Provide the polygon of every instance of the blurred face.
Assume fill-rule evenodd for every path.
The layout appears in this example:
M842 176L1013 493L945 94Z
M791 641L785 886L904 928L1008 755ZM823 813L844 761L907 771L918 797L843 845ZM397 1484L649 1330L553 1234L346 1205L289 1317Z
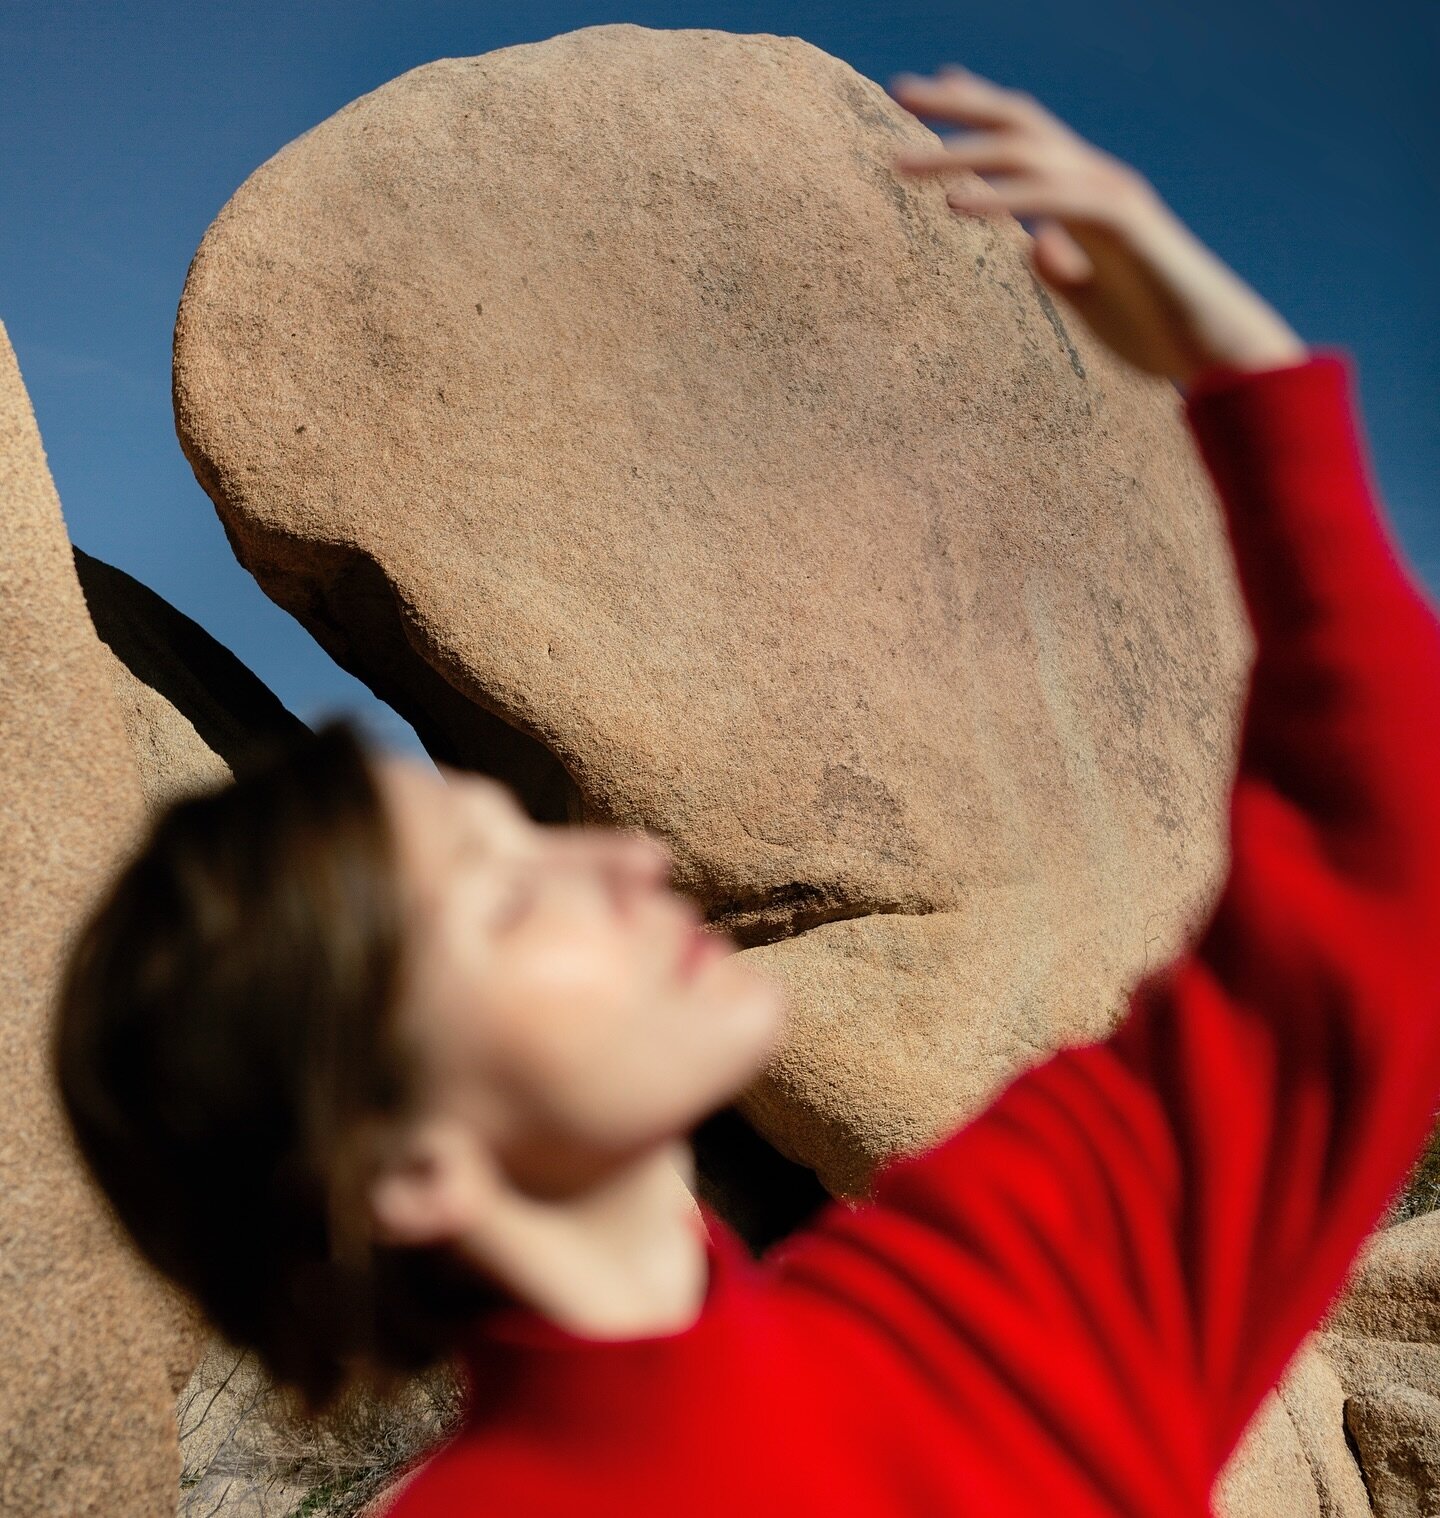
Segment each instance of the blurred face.
M669 858L658 838L601 828L534 824L505 787L486 778L388 755L377 762L400 847L411 971L400 1009L400 1028L418 1057L427 1114L462 1126L509 1170L537 1188L563 1194L663 1140L683 1134L749 1084L775 1043L784 1013L780 988L749 967L728 936L702 932L699 908L668 885Z

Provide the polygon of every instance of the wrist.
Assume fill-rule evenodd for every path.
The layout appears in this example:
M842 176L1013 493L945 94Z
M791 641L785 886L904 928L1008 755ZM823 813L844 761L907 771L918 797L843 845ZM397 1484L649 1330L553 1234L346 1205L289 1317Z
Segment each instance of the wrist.
M1198 359L1171 377L1183 392L1188 392L1202 375L1217 376L1267 372L1303 364L1312 357L1312 351L1297 335L1292 332L1269 339L1218 350Z
M1304 362L1310 353L1304 341L1276 310L1208 247L1157 197L1129 229L1129 238L1154 267L1165 272L1172 338L1170 378L1183 390L1202 373L1212 370L1236 374L1288 367Z

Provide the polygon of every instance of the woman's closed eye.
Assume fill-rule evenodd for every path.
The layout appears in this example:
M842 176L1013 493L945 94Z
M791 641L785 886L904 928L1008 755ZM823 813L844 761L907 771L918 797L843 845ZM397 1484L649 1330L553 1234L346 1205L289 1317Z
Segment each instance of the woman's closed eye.
M536 891L536 881L533 872L525 871L514 874L502 889L498 903L490 915L491 926L501 932L521 920L533 904Z

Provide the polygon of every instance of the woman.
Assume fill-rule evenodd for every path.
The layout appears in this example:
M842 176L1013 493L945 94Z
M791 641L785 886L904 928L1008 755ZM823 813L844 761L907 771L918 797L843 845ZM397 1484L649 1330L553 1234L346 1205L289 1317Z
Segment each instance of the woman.
M470 1391L465 1431L413 1477L394 1514L756 1513L1204 1515L1212 1482L1419 1154L1440 1089L1440 997L1429 957L1440 917L1440 624L1389 537L1361 455L1345 354L1309 351L1283 319L1190 235L1137 172L1077 137L1030 97L951 67L893 83L897 100L917 114L980 129L895 164L903 175L994 174L948 196L952 208L1036 217L1035 269L1121 357L1184 388L1184 411L1221 497L1257 647L1231 804L1231 871L1209 921L1187 952L1136 985L1126 1020L1103 1042L1061 1050L1012 1081L980 1117L929 1150L887 1164L863 1206L837 1203L758 1263L691 1193L690 1128L746 1087L775 1043L781 997L667 885L665 851L650 837L535 825L497 784L363 751L342 723L165 816L77 942L62 995L55 1050L60 1088L82 1150L141 1248L317 1409L352 1375L378 1380L460 1355Z

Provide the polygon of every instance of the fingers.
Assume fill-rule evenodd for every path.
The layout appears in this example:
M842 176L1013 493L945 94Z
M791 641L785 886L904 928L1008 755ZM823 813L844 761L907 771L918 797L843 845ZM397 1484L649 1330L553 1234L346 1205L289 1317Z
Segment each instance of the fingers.
M956 65L945 65L934 80L911 74L900 74L892 78L888 90L897 101L915 114L981 127L1024 129L1048 125L1060 128L1061 124L1029 93L1004 88Z
M1033 182L1015 177L1001 176L977 185L955 188L947 192L947 204L956 211L978 214L1005 210L1016 216L1027 216L1040 213L1034 202L1041 191Z
M903 175L933 175L967 169L975 173L997 173L1014 177L999 180L989 189L983 182L966 185L950 193L952 209L977 211L1006 209L1025 215L1006 199L1027 189L1034 194L1033 178L1056 157L1055 139L1046 140L1043 125L1056 122L1029 95L1004 89L955 65L945 65L935 81L904 73L891 80L891 94L912 113L991 129L943 137L941 150L908 150L893 157L893 167Z
M955 134L942 138L943 149L928 153L914 151L898 155L894 161L896 168L903 172L965 168L981 172L1004 171L1032 171L1043 167L1051 155L1043 144L1026 138L996 133L974 133L963 135Z
M1077 158L1067 155L1008 158L1001 154L929 154L909 172L934 175L971 170L991 177L947 187L946 200L952 210L973 214L1006 211L1017 217L1049 216L1098 226L1119 227L1141 205L1145 183L1122 164L1110 164L1100 155ZM1013 161L1015 172L995 174L988 165ZM896 163L902 173L908 169Z
M1141 180L1129 166L1081 138L1026 92L1006 89L954 65L946 65L933 81L902 73L891 81L891 92L900 103L917 114L987 129L943 137L940 150L908 150L893 157L892 164L901 175L930 176L966 170L996 178L960 185L946 193L951 209L976 214L1006 211L1018 217L1066 217L1104 224L1115 222L1133 202ZM1075 266L1076 247L1058 249L1059 267Z
M1123 208L1117 201L1095 191L1091 185L1075 181L1001 176L979 186L952 189L947 194L947 204L957 212L978 215L1006 212L1017 218L1046 217L1059 218L1074 224L1106 226L1118 220Z
M1035 231L1032 257L1036 270L1047 282L1070 293L1087 283L1095 275L1095 266L1091 258L1059 222L1049 218L1041 218Z

